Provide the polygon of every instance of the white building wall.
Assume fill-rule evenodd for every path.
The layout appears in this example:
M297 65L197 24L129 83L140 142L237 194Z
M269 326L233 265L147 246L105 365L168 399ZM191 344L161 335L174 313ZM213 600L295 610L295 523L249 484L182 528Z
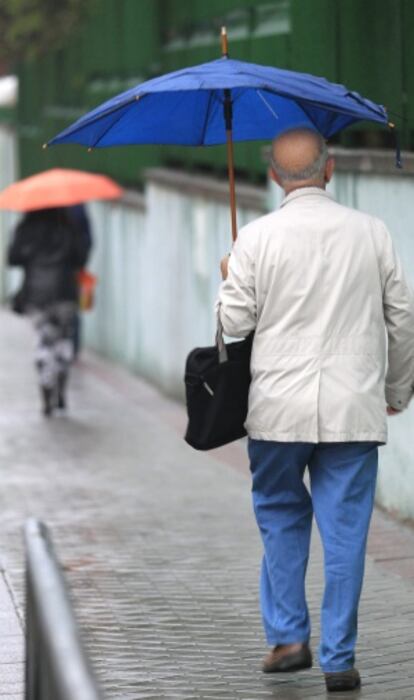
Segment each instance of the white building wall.
M8 271L5 262L5 255L10 233L17 219L17 215L10 212L0 210L0 301L4 301L7 295L7 289L10 285L15 289L21 281L21 271ZM15 132L12 128L5 125L0 125L0 191L17 179L16 146Z
M91 347L122 362L145 376L171 395L182 397L185 358L190 350L197 345L212 345L215 333L213 307L220 279L219 260L231 247L230 221L226 190L205 178L198 178L200 185L194 189L192 176L176 175L162 180L149 179L145 199L131 205L98 203L90 206L95 242L91 268L99 277L96 311L85 315L85 338ZM252 207L244 205L242 195L238 214L240 226L264 212L264 197L253 192ZM255 207L255 196L263 208Z

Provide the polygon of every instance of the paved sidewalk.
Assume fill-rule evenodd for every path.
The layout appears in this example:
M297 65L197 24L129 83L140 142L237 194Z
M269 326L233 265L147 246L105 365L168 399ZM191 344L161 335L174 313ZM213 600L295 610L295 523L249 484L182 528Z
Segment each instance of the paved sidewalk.
M23 629L22 620L18 612L11 586L6 573L0 569L0 700L18 700L22 699L24 670L23 657Z
M89 355L74 374L68 416L47 421L40 416L30 353L33 338L25 320L0 312L3 341L0 348L0 391L3 398L0 413L1 524L0 545L2 565L13 585L20 611L23 605L22 523L27 516L40 517L51 527L58 554L65 567L79 619L106 697L119 700L166 699L314 700L326 697L319 669L278 678L265 676L259 670L265 648L258 609L257 584L261 547L251 512L248 473L243 447L238 444L206 455L191 450L181 438L184 422L183 407L165 399L145 383ZM414 532L376 512L360 619L358 662L365 685L360 693L335 696L397 700L412 700L414 679ZM318 611L322 588L322 561L319 541L315 535L307 588L314 627L312 645L316 649L318 638ZM0 700L18 698L18 685L12 694L0 667ZM18 657L9 656L12 663L21 663L21 646L12 641ZM6 642L8 622L0 634L0 652ZM17 619L12 606L3 619ZM0 620L3 615L0 578Z

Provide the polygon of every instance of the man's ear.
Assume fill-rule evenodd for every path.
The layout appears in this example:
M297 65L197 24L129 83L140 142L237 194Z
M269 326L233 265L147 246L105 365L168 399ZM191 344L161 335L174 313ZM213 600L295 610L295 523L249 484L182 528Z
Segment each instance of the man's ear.
M280 181L279 177L275 171L271 166L269 166L268 171L268 175L269 179L272 179L278 186L282 187L281 181Z
M325 173L324 178L326 183L329 183L334 173L335 167L335 161L333 157L329 156L326 163L325 168Z

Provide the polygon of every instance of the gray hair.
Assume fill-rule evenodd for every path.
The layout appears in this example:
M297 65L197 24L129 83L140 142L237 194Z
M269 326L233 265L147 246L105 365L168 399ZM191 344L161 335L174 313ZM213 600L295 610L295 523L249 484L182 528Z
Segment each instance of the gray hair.
M306 131L314 135L318 146L318 154L314 161L301 170L293 171L288 170L282 167L272 155L270 160L271 166L282 182L289 182L313 180L323 177L324 169L329 155L326 143L323 137L317 132L310 129L302 129L301 131ZM292 133L298 130L292 129ZM284 135L290 132L284 132Z

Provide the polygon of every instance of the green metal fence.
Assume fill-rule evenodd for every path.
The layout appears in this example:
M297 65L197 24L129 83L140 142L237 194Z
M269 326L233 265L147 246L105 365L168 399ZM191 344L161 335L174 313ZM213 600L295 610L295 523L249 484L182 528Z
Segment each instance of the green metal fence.
M225 167L224 148L133 147L97 150L89 154L79 147L61 147L42 153L41 144L87 110L128 87L156 74L219 57L219 32L222 22L228 27L232 57L311 72L344 83L387 106L401 131L403 145L408 148L414 146L414 75L411 70L414 49L411 39L411 31L414 24L414 2L408 0L208 0L100 0L95 13L65 49L45 56L20 68L21 84L19 114L20 157L22 174L26 175L52 165L58 165L104 171L127 183L139 184L143 168L163 163L220 171ZM236 145L237 169L252 180L263 175L259 143ZM389 144L390 134L371 125L358 125L341 137L343 144L382 146Z

